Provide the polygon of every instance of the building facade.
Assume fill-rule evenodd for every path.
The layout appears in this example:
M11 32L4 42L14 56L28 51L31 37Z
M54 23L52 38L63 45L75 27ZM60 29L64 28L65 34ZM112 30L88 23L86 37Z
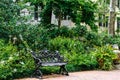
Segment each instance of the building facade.
M100 7L99 5L100 9L103 9L99 12L98 17L98 26L101 27L108 27L108 21L109 17L110 13L109 15L110 4L110 0L99 0L100 4L99 2ZM116 15L115 26L115 31L119 31L118 30L120 31L120 0L116 0L116 10L115 8L116 12L115 10Z

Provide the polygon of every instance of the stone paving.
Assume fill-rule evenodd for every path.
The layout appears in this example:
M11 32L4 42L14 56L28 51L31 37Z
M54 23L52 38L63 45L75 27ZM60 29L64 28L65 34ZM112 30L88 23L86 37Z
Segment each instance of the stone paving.
M120 70L113 70L111 71L83 71L77 72L69 73L69 76L63 76L60 75L58 76L59 75L55 76L50 75L46 77L45 75L43 78L43 79L29 78L19 79L22 80L120 80ZM50 77L51 76L53 77Z

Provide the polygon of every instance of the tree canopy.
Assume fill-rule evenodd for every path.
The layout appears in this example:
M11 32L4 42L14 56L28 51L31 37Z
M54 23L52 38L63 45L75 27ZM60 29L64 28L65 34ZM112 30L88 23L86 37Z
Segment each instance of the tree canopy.
M77 0L47 0L42 12L42 16L41 16L43 23L44 23L48 22L47 24L50 24L51 17L48 16L52 15L48 13L51 13L52 12L52 10L55 15L57 19L58 17L58 24L60 27L61 20L65 18L67 15L68 17L68 18L72 20L74 23L79 24L82 22L84 22L89 25L92 26L93 26L95 21L95 17L94 14L97 7L96 8L96 4L91 1ZM46 20L49 20L49 22L48 21Z

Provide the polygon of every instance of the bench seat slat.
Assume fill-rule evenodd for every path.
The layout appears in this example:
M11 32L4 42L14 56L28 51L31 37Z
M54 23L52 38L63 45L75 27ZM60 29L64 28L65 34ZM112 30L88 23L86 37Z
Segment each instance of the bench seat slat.
M65 62L61 63L42 63L41 66L59 66L66 65L68 63L63 63Z

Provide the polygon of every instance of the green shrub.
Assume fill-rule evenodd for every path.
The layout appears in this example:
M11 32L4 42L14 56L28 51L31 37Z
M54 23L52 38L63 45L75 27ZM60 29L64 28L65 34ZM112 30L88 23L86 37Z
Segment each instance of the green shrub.
M52 38L49 42L49 48L53 50L60 50L64 51L65 50L70 51L68 52L75 51L77 53L84 53L84 45L80 42L77 40L75 40L70 38L60 37L61 36L57 37L53 39Z
M97 62L98 60L99 68L105 70L109 70L113 69L113 60L117 58L117 56L113 51L113 50L111 46L104 46L100 47L95 47L95 49L92 53L96 58Z
M21 34L26 42L29 43L27 44L31 46L30 47L34 50L35 49L39 49L37 48L42 49L48 44L49 37L50 38L48 34L49 34L47 29L42 28L44 27L38 26L40 27L33 25L26 25L24 24L22 25L15 26L11 29L13 30L8 31L9 34L8 33L7 38L9 35L11 40L13 43L14 39L13 41L14 37L16 37L16 41L14 45L16 45L19 49L19 50L24 48L24 44L22 44L22 40L21 42L19 35Z
M79 55L83 53L84 53L84 48L82 43L78 41L68 38L60 37L56 37L58 38L55 38L49 41L49 49L52 50L56 50L60 51L61 54L68 58L70 62L73 61L74 57L79 54Z
M50 38L55 38L59 36L66 37L70 37L70 38L74 37L74 35L73 30L69 28L66 26L61 26L59 29L58 26L54 26L54 27L49 28L48 27L47 32Z
M62 26L59 30L59 36L66 37L73 37L73 34L71 33L71 29L66 26Z
M55 38L59 36L72 38L75 37L79 37L77 36L83 37L85 34L86 36L87 30L86 26L77 25L76 27L70 28L66 26L61 26L59 29L58 26L54 25L55 26L52 26L46 29L48 34L50 37L51 38Z
M18 52L17 47L14 46L10 43L8 44L3 41L5 40L0 40L0 80L8 80L21 77L29 76L34 66L33 65L33 61L31 57L28 53L26 53L24 49L19 51Z
M19 34L21 34L30 47L34 50L37 49L42 49L48 46L48 41L51 39L55 38L59 36L68 37L73 37L73 35L71 29L68 28L64 26L60 28L59 28L56 26L51 27L46 29L47 28L43 28L43 26L38 26L40 27L31 25L30 26L26 25L19 25L19 26L12 28L14 29L10 31L12 32L8 31L9 32L10 32L8 35L8 36L11 35L11 39L12 41L15 36L17 38L16 43L17 47L21 48L19 49L24 48L22 43L20 39L19 38Z
M36 27L30 26L32 27L29 27L27 31L25 31L27 32L22 34L24 39L26 40L24 41L28 41L27 42L32 49L43 49L46 45L47 47L48 42L50 38L48 34L48 30L46 29L44 29L40 27L34 26Z
M99 34L98 36L98 33L92 32L88 32L85 36L86 42L86 46L91 47L97 46L101 46L102 44L102 38Z
M109 44L113 45L114 44L118 44L119 48L120 46L120 35L117 35L113 36L105 36L103 39L103 43L105 44Z
M115 44L116 42L115 40L114 42L114 37L110 36L109 37L108 35L103 38L103 43L106 44Z
M86 26L77 25L76 27L72 28L72 29L74 32L74 36L78 36L82 37L86 35L87 31L87 30Z
M86 54L77 54L71 55L73 56L69 58L72 60L68 65L69 67L70 65L73 66L69 68L68 66L68 69L69 71L73 71L86 70L90 70L98 68L98 64L96 60L94 58L96 57L92 56L94 55L88 54L84 53Z
M49 41L49 49L54 50L59 50L62 55L64 55L65 59L67 59L69 63L68 66L69 71L83 70L88 69L95 69L97 67L97 63L96 60L95 60L92 58L94 57L89 54L87 54L84 48L83 42L82 44L79 40L70 39L72 38L56 37L58 38L55 38Z

